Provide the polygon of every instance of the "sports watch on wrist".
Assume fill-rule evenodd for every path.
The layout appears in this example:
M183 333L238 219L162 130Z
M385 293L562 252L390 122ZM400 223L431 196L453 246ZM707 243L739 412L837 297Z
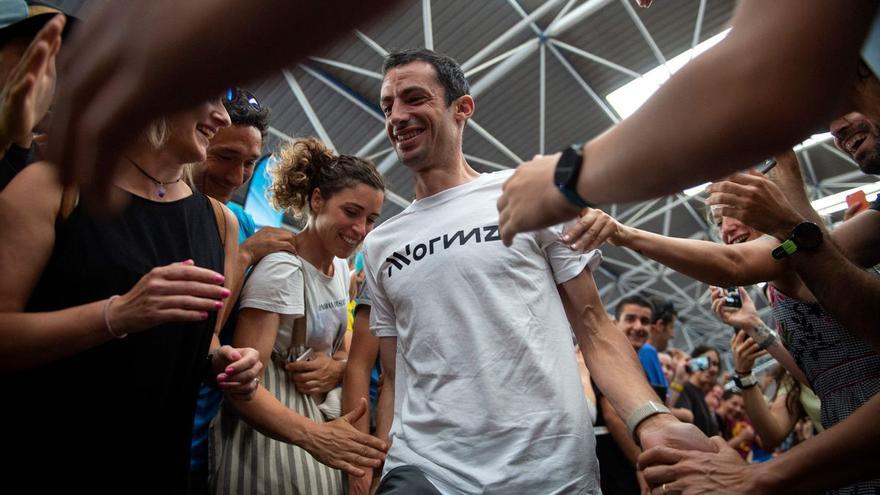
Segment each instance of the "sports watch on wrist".
M653 401L648 401L632 412L626 420L626 426L636 445L641 446L640 440L636 434L637 427L645 420L652 416L659 414L672 414L670 410L664 405Z
M783 259L793 254L799 250L803 250L808 251L816 248L823 242L823 233L820 227L814 223L808 221L804 221L795 226L788 238L771 252L773 258L779 260Z
M577 184L583 161L583 144L573 144L562 152L556 166L554 177L554 183L563 195L570 203L579 208L584 208L592 206L579 195L577 191Z
M733 380L737 387L743 390L753 387L758 383L757 379L751 371L748 375L742 376L744 375L734 374L733 376Z

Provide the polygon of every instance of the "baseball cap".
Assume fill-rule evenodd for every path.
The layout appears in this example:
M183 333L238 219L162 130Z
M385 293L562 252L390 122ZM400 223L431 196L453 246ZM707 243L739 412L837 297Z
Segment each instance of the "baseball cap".
M57 7L35 0L0 0L0 45L17 38L33 38L44 25L57 14L66 14ZM72 25L76 19L68 15L67 23L63 35L67 35Z

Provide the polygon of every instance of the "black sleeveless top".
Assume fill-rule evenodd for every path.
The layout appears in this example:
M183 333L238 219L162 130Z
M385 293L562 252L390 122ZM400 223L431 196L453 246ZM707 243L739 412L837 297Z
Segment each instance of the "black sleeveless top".
M44 476L26 482L37 491L45 484L60 484L67 491L79 486L90 491L177 493L186 489L192 424L198 388L205 371L205 365L216 316L213 312L207 321L165 324L99 346L35 370L17 373L13 381L17 390L12 411L17 416L13 436L20 444L10 449L28 451L37 458L22 459L21 474L38 469ZM58 227L54 251L25 310L32 312L58 310L126 293L141 277L153 268L193 258L196 265L223 273L224 252L212 206L206 195L197 193L171 203L159 203L131 195L131 202L120 215L110 218L91 213L83 201Z

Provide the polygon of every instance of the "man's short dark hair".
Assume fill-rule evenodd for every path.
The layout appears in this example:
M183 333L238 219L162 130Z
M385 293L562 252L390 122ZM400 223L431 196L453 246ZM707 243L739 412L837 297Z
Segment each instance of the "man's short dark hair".
M622 299L617 305L615 309L615 318L619 320L624 307L630 304L648 308L650 309L653 316L654 312L654 306L648 299L638 294L633 294Z
M422 48L391 52L385 59L383 63L383 74L396 67L419 61L427 62L434 67L440 84L444 87L447 107L460 97L469 93L469 84L460 65L452 58L427 49Z
M657 298L652 300L654 308L652 320L655 324L659 320L665 325L673 322L677 316L677 312L672 302L668 300Z
M260 133L263 140L265 140L269 127L269 116L270 112L269 108L262 106L258 110L243 98L236 98L230 101L224 97L223 103L230 117L232 126L246 127L249 126L255 127Z

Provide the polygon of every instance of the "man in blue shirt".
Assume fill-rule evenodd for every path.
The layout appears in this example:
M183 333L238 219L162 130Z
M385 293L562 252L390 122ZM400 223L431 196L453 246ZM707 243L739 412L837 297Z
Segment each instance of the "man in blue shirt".
M265 227L257 231L253 218L240 206L230 201L237 189L249 180L253 173L255 165L261 154L262 145L269 127L269 109L261 106L252 94L239 88L229 88L224 97L224 104L233 124L218 131L212 139L204 162L194 165L192 172L194 186L205 194L225 204L236 215L239 225L239 258L235 269L240 273L236 280L241 280L245 271L269 253L281 250L295 252L294 234L287 230L270 227ZM204 383L200 389L194 423L191 456L190 493L207 493L207 450L208 427L219 410L222 393ZM237 319L237 310L233 309L220 335L221 343L230 343Z
M677 315L674 305L669 301L657 299L653 301L654 310L652 318L653 322L647 342L638 351L639 358L652 386L665 388L669 386L665 377L658 357L658 353L666 350L675 333L675 323Z

